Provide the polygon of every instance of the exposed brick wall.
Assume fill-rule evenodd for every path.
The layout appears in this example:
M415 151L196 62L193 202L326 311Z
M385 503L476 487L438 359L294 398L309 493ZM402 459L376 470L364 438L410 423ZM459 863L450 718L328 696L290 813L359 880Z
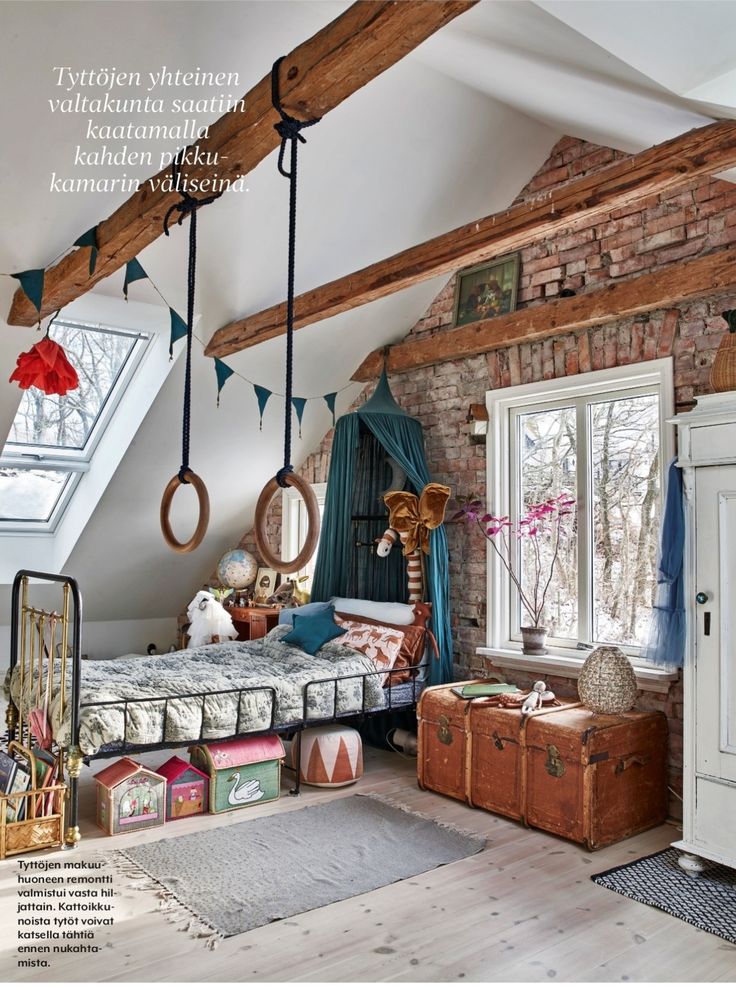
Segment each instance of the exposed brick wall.
M428 461L434 479L449 485L455 494L483 493L485 484L485 447L470 438L465 423L470 403L484 403L486 390L560 377L673 355L676 403L680 409L691 405L695 396L707 391L710 368L725 325L718 314L736 306L736 295L720 293L667 310L616 320L602 327L514 346L393 376L390 387L404 409L423 423ZM617 279L628 278L736 243L736 186L716 179L700 179L672 195L653 196L632 206L615 210L603 218L576 222L564 231L521 250L519 308L542 305L566 286L580 293ZM481 674L490 667L475 651L485 643L486 545L478 531L463 525L449 525L451 604L456 664L464 674ZM520 202L627 156L622 153L568 137L558 142L544 165L520 194ZM642 693L641 706L667 713L670 729L670 785L681 794L682 758L682 687L678 681L667 694ZM405 339L425 337L452 326L455 280L453 276ZM311 481L326 481L332 432L299 470ZM575 683L564 679L552 679L559 694L575 694ZM507 677L523 687L534 679L509 670ZM245 535L242 545L254 550L252 534ZM672 814L679 817L680 804L673 799ZM278 524L274 517L273 534L277 546Z

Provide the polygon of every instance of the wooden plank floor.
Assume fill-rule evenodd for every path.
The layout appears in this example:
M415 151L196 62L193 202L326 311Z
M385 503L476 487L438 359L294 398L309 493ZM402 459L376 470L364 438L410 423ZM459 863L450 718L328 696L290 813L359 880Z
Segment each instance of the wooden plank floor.
M15 947L16 867L12 860L0 863L0 980L18 982L166 982L256 982L589 981L736 981L736 946L662 913L592 884L589 875L663 848L678 835L674 828L666 825L596 853L416 788L413 760L366 748L366 776L351 790L304 789L301 798L288 797L286 773L281 801L234 813L239 820L279 813L355 793L378 793L436 820L486 835L490 842L481 854L377 890L224 940L212 951L167 920L153 891L135 890L120 878L114 927L98 940L105 949L96 955L52 958L52 970L17 969ZM208 816L171 823L163 829L108 838L94 826L94 791L90 771L85 768L81 791L83 841L75 858L188 832L225 826L231 816ZM155 754L154 766L165 759L167 754Z

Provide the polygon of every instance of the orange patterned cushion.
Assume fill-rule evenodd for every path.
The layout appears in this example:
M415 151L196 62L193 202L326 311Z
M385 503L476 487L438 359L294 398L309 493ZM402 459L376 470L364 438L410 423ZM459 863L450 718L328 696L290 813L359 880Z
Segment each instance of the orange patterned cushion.
M373 660L378 668L385 671L386 675L381 682L385 684L389 673L393 667L399 654L404 638L404 633L384 626L375 625L353 620L340 618L335 614L335 622L346 629L346 634L332 641L336 644L344 645L363 653L367 658Z
M388 681L393 686L408 681L417 676L418 672L417 668L424 656L427 628L423 625L401 625L379 621L353 614L335 612L335 621L339 624L341 619L346 620L352 620L370 625L382 626L386 628L402 632L404 637L400 650Z

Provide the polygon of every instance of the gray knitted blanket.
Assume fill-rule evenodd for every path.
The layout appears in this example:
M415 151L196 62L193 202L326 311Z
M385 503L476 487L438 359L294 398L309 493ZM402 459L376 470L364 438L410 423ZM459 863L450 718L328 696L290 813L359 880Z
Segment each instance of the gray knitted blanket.
M365 690L365 709L385 706L381 675L376 675L375 663L350 648L329 643L314 657L280 641L290 628L284 625L272 629L264 639L211 645L160 655L81 662L81 704L93 706L81 708L80 745L86 756L96 752L105 745L125 740L132 745L181 742L201 738L217 738L266 729L272 724L285 726L304 717L311 718L331 718L362 710ZM60 661L56 660L56 697L48 709L56 741L63 746L70 742L69 712L62 720L58 687ZM36 680L24 683L23 700L20 696L19 671L15 669L10 687L14 702L26 711L37 703ZM127 710L121 703L102 706L94 703L128 701ZM339 682L335 691L334 677L357 675ZM305 698L305 688L311 681L328 681L311 686ZM218 692L203 698L203 692ZM70 691L70 670L67 697Z

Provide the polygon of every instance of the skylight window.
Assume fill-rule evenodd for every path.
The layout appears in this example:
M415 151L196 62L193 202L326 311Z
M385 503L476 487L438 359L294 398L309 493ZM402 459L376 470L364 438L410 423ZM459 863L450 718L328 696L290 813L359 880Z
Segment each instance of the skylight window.
M65 396L48 396L34 387L24 392L0 460L0 528L25 528L54 530L82 475L88 470L94 450L141 358L149 339L147 333L92 326L56 320L51 323L49 336L64 348L79 377L79 387Z

